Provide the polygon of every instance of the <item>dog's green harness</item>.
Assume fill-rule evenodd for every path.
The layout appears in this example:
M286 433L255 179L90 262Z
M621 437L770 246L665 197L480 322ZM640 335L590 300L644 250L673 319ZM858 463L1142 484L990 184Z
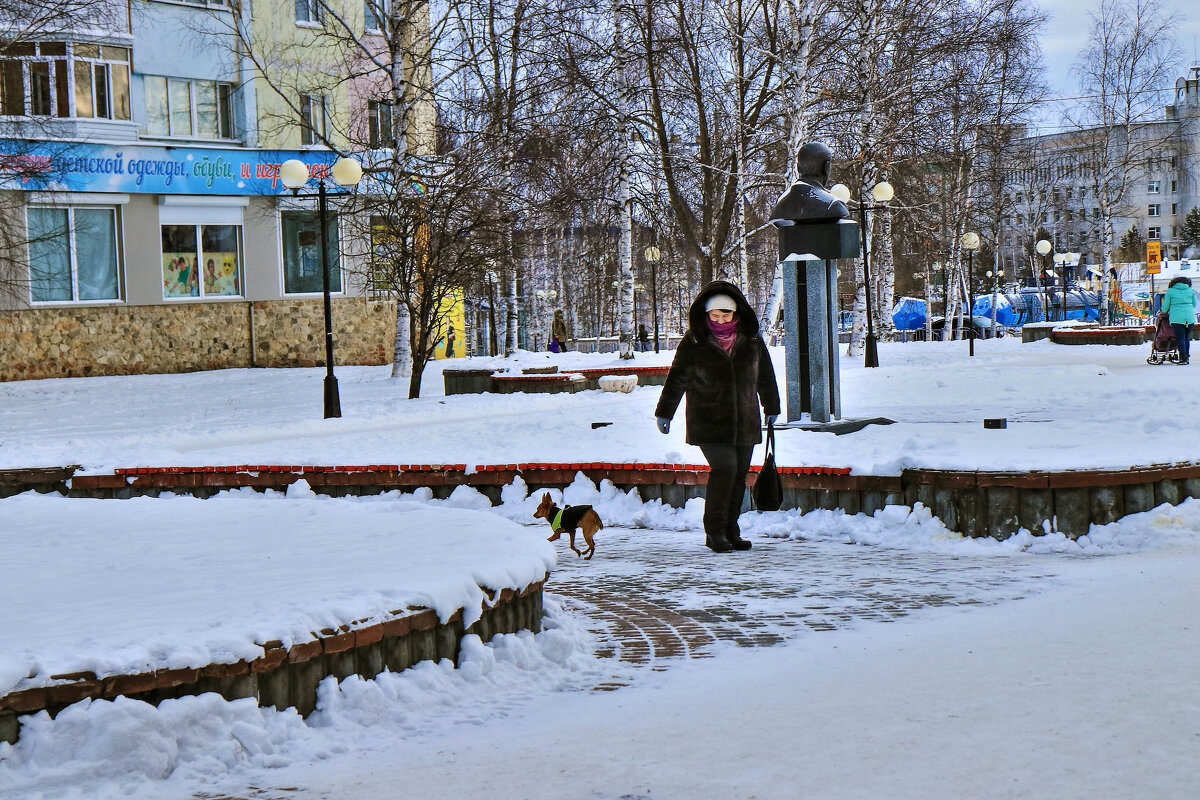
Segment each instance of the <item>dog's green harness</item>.
M552 530L556 532L561 530L561 522L563 514L565 510L564 508L560 508L551 523Z

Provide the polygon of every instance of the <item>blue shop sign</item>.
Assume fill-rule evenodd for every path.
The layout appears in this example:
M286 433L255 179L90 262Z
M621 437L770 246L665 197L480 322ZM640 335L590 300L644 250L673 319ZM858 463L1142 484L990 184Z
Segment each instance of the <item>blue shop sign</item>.
M280 164L289 159L298 159L310 165L310 175L321 178L327 175L338 154L325 151L244 150L213 148L103 145L43 142L0 141L0 188L49 191L211 195L273 195L285 190L279 178Z

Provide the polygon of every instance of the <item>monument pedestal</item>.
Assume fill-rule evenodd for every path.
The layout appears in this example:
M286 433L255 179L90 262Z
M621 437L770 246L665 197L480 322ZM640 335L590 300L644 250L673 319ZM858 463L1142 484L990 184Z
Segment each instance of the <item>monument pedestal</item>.
M859 256L859 225L855 222L843 219L835 221L803 222L779 226L779 259L784 265L784 306L787 419L789 423L801 421L801 414L808 414L813 423L826 423L841 416L836 304L837 288L837 259Z

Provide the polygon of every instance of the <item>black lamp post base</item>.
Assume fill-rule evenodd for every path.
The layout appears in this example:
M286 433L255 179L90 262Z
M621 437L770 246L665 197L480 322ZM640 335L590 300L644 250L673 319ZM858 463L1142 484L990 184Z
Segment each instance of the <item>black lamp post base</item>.
M864 353L864 366L870 368L878 367L879 365L877 350L877 342L874 334L868 334L866 338Z
M326 376L324 380L324 418L341 418L340 400L338 385L336 377L332 374Z

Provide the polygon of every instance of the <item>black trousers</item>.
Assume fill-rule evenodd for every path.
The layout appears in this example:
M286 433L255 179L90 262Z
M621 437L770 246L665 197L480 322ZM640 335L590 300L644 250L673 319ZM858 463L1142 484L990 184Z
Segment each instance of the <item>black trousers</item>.
M707 535L714 538L731 540L740 536L738 521L746 488L746 478L749 471L754 445L705 444L699 446L710 467L710 472L705 495L704 528Z

